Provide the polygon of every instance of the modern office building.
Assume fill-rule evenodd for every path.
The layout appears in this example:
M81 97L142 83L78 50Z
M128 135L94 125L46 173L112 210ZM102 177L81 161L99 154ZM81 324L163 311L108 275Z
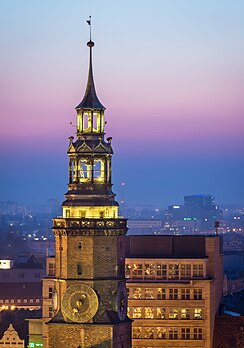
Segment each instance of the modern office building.
M222 295L223 279L223 264L222 239L218 236L127 236L126 241L126 273L129 302L128 315L134 320L132 332L133 348L165 347L172 348L177 347L212 348L215 316L218 311Z
M195 194L197 195L184 196L184 204L186 211L186 217L199 220L209 220L213 221L215 220L222 219L223 215L222 210L218 208L218 207L215 203L214 197L212 195L204 194Z

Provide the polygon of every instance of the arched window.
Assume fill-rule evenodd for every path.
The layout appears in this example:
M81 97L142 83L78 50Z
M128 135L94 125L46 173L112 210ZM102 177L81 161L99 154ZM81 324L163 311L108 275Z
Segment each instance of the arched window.
M82 160L80 161L79 172L79 176L81 183L82 181L86 181L90 179L91 179L91 171L92 167L90 163L89 165L87 160Z
M100 159L98 160L94 160L93 172L93 176L95 181L100 181L100 182L104 181L104 170L105 166L104 165L104 161Z

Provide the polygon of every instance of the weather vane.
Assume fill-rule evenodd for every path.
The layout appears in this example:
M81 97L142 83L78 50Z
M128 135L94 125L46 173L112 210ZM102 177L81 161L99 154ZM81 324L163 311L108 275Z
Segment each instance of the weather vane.
M89 16L89 19L85 22L87 22L90 28L90 42L91 40L91 16Z

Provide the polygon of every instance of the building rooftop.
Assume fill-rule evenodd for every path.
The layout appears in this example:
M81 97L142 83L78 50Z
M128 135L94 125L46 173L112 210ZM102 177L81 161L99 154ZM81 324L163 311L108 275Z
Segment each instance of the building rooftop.
M157 235L150 235L136 236L132 235L126 237L126 251L125 253L127 258L168 258L207 258L206 242L206 238L218 238L222 246L222 238L218 236L214 236L184 235L179 236Z

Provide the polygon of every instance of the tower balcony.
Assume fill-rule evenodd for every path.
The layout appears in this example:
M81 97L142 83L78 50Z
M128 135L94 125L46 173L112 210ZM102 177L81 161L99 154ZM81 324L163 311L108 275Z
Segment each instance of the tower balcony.
M61 229L80 230L98 230L102 231L107 230L113 230L118 229L122 230L127 231L127 219L119 218L54 218L53 221L53 230Z

